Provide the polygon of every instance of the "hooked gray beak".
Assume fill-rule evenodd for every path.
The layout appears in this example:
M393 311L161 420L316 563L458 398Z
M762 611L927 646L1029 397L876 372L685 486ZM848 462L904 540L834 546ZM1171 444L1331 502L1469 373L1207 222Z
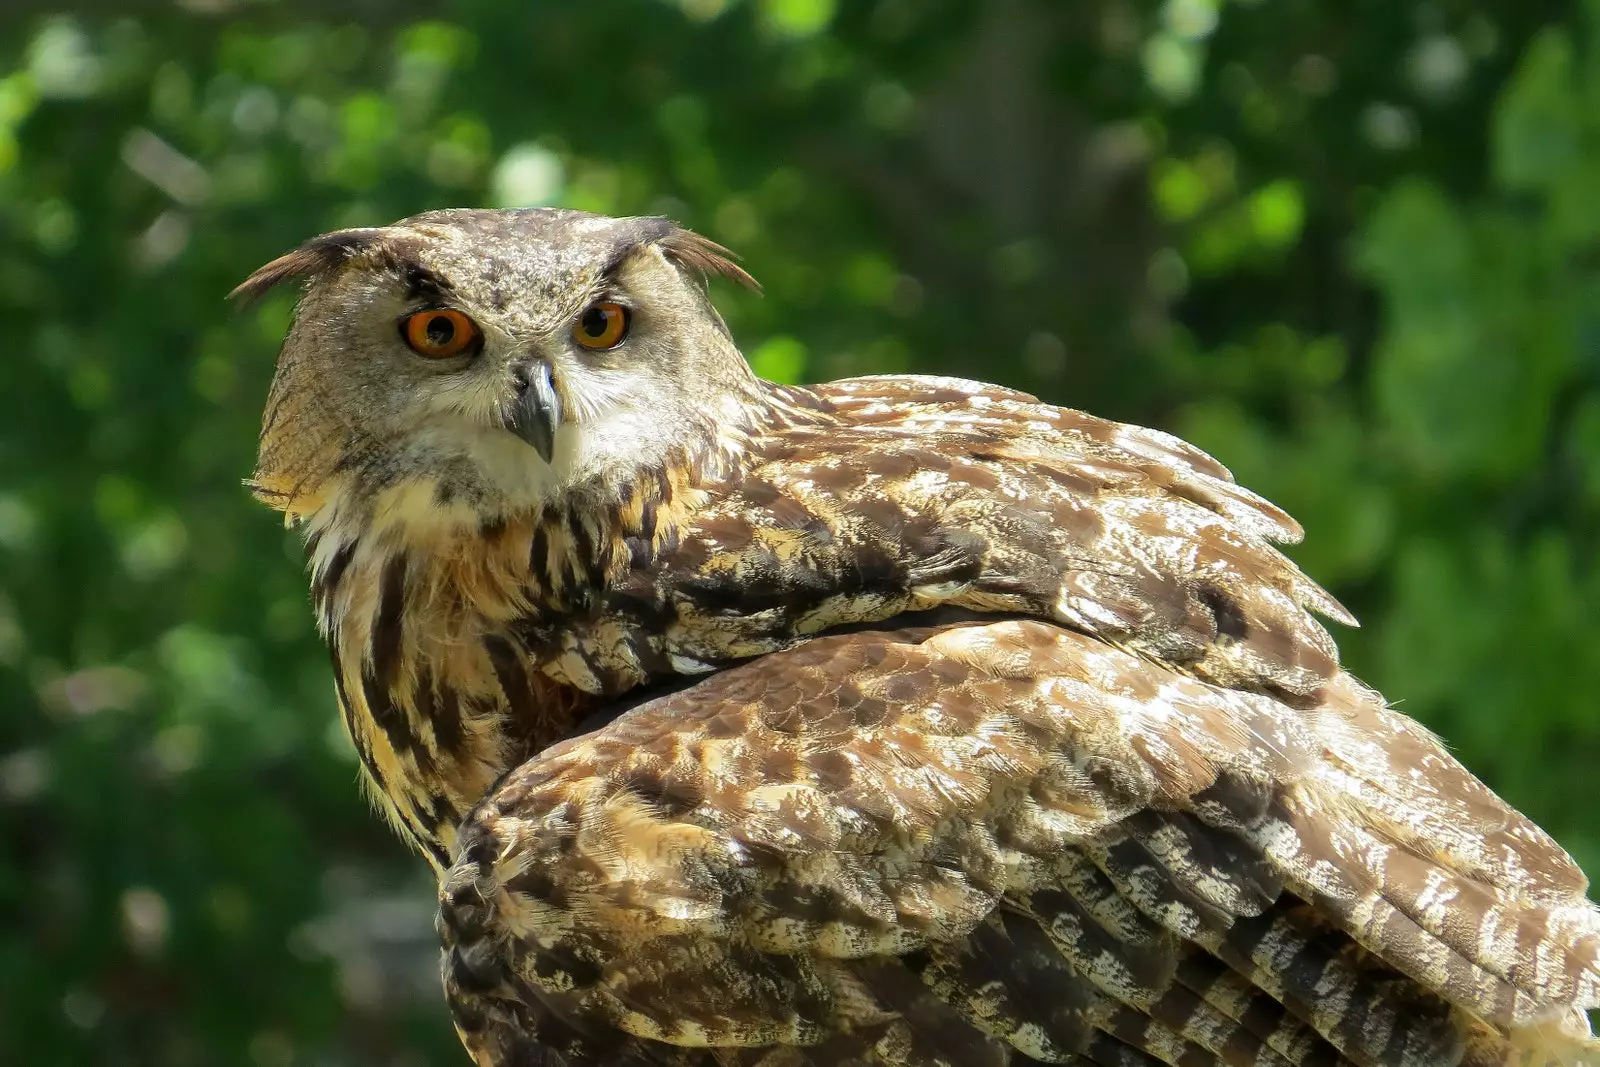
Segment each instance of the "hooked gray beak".
M532 446L548 464L552 460L556 432L562 421L563 412L561 400L554 387L551 366L545 359L535 359L514 368L515 393L504 407L504 427Z

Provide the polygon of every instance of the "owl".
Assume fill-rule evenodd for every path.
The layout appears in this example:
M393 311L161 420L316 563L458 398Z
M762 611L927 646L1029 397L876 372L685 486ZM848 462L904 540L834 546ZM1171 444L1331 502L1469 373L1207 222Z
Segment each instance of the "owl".
M252 491L305 533L313 606L329 651L339 707L376 802L437 875L443 984L461 1040L479 1067L678 1065L682 1067L1000 1067L1048 1063L1116 1067L1452 1067L1459 1064L1600 1064L1584 1011L1600 1004L1600 918L1582 873L1556 843L1462 768L1433 736L1342 670L1324 620L1354 621L1274 547L1300 538L1296 522L1185 442L968 380L895 374L797 388L758 379L705 294L709 274L754 285L725 249L666 220L535 209L442 211L317 237L259 270L237 290L248 298L291 279L305 284L267 401Z

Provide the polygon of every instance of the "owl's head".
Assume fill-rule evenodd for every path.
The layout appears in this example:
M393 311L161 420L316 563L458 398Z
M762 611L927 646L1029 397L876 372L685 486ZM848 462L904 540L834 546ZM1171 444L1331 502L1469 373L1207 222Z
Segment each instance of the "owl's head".
M737 423L757 382L704 293L703 276L714 273L755 285L720 246L660 218L610 218L566 209L435 211L385 227L344 230L322 235L259 269L234 292L249 299L292 277L308 281L280 356L264 418L253 488L259 497L297 521L330 509L363 509L365 522L425 510L436 521L475 521L540 506L579 487L632 478L674 452L704 443Z

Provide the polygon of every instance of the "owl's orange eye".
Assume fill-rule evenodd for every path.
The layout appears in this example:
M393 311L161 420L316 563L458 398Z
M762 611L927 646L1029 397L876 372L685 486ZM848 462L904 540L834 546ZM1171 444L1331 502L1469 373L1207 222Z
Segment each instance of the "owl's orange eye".
M582 313L574 324L572 334L575 341L586 348L597 350L613 348L622 342L628 333L630 316L628 310L622 305L611 302L603 302L592 305Z
M469 351L481 342L481 332L473 321L463 313L450 309L432 309L413 313L401 321L401 333L411 349L424 357L439 359L460 355Z

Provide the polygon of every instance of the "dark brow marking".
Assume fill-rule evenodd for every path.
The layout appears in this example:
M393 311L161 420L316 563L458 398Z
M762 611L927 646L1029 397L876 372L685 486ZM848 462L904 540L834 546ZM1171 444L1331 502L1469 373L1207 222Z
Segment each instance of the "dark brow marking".
M595 276L599 287L614 285L622 265L642 249L658 242L668 235L673 227L671 222L663 218L646 218L638 220L640 227L629 235L629 239L618 242L600 262Z
M406 299L433 305L441 305L448 302L454 291L453 286L443 276L415 261L396 257L390 264L402 278L406 289Z

